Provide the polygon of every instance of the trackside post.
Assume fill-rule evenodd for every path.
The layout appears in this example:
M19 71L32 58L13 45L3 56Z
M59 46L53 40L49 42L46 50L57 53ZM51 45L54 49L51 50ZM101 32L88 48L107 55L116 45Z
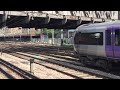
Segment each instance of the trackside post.
M35 59L30 59L30 73L34 74L33 66L34 60Z
M1 56L3 51L1 47Z

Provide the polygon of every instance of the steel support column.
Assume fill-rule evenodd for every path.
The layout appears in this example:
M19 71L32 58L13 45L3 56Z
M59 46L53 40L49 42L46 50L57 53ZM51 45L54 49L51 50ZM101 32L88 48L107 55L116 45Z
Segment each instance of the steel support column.
M61 29L61 46L63 46L63 29Z
M64 19L62 21L62 25L66 24L67 23L67 19L65 15L63 17Z
M81 24L82 22L81 18L79 16L76 24L77 24L77 26Z
M54 30L53 28L52 35L52 45L54 45Z
M47 17L45 19L45 23L43 24L48 24L50 22L50 18L48 14L47 13Z

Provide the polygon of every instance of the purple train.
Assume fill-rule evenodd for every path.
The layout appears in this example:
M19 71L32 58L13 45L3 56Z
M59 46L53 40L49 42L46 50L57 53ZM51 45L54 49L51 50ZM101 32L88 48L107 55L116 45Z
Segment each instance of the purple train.
M92 24L87 24L79 26L76 30L74 37L74 47L75 53L80 59L81 63L85 64L83 65L89 65L87 64L98 66L103 68L107 70L110 70L114 65L112 64L118 64L120 61L120 22L118 21L111 21L113 22L108 22Z

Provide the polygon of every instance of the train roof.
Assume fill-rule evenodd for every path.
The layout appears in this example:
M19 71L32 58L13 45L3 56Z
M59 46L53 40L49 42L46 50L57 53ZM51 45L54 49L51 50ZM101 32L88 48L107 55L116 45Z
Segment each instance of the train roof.
M108 22L98 23L86 24L82 25L77 28L90 28L93 27L91 28L96 27L106 27L116 25L120 25L120 21L112 21Z

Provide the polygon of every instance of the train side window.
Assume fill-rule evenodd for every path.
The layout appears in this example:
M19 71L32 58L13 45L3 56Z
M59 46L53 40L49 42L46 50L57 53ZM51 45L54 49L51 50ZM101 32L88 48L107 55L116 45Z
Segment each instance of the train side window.
M120 46L120 29L116 29L118 30L115 30L115 46Z
M107 29L106 34L107 34L106 37L106 45L111 45L111 31L108 31Z

